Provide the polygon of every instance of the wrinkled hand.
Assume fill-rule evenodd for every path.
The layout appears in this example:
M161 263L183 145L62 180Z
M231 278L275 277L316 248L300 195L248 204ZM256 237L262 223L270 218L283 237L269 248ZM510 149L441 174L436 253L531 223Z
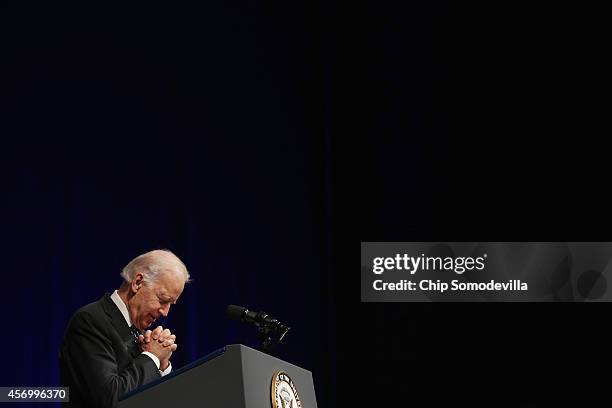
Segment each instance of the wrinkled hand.
M169 329L165 329L161 326L157 326L153 331L147 330L144 334L139 336L138 340L142 351L148 351L157 356L160 360L160 370L164 370L168 367L170 358L173 352L177 349L178 345L175 343L176 337L175 335L171 333Z

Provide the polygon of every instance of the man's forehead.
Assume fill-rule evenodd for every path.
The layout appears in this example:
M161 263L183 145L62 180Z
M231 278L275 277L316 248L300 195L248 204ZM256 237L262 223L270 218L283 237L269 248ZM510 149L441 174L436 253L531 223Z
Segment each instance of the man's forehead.
M171 274L166 274L157 281L156 287L158 295L167 297L176 298L181 294L184 286L184 282L180 278L175 275Z

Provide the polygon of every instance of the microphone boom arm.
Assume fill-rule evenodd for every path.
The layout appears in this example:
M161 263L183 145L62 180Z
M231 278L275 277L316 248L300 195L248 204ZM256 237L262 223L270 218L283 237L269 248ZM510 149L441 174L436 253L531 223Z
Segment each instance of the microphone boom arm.
M243 307L234 305L229 305L227 309L227 314L230 318L251 324L257 327L259 339L262 341L262 348L266 353L271 353L278 344L281 343L290 329L290 327L283 324L279 321L268 315L264 312L255 313Z

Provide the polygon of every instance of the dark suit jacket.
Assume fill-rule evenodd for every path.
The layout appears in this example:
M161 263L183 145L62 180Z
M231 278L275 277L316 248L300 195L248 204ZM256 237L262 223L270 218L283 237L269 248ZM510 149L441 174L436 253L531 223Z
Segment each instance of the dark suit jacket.
M119 396L161 376L158 369L150 357L141 353L123 316L107 292L99 301L86 305L76 312L69 322L59 354L62 386L68 386L70 403L65 405L73 408L88 407L112 408L116 406Z

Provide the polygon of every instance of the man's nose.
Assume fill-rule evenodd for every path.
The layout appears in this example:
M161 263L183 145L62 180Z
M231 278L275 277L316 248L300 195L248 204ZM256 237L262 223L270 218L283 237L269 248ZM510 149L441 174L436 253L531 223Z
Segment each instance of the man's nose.
M160 307L159 311L165 318L169 314L170 306L169 304L163 307Z

